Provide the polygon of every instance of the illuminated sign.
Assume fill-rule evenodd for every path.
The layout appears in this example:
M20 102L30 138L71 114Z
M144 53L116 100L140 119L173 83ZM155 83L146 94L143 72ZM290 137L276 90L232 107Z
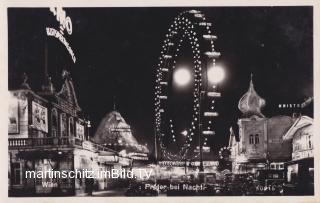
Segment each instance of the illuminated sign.
M8 126L8 130L9 134L13 133L15 134L19 133L19 116L18 99L15 97L11 96L10 98L9 105L9 115Z
M134 152L127 154L130 156L138 156L147 157L148 156L147 153L141 153Z
M72 59L74 63L76 62L76 58L74 53L70 45L67 41L64 36L64 32L66 31L70 36L72 33L72 22L70 17L68 16L66 16L66 12L60 7L50 7L50 10L56 18L60 25L59 27L60 29L59 31L53 28L48 28L47 26L46 30L47 36L51 36L56 38L60 40L60 41L66 48Z
M50 7L50 11L52 12L54 16L56 16L57 21L60 23L60 31L62 34L64 30L67 30L67 32L70 36L72 33L72 24L71 20L69 16L66 16L66 12L60 7Z
M182 166L180 167L187 165L187 162L181 161L159 161L159 165L162 166Z
M70 55L74 63L76 62L76 58L74 53L72 49L69 44L61 33L53 28L46 28L47 36L52 36L58 39L63 43Z
M279 103L278 108L301 108L301 105L299 104L280 104Z
M82 138L80 139L84 139L84 126L78 122L76 122L76 133L77 137Z
M200 166L200 162L198 161L159 161L159 165L162 166L173 166L177 167L192 166ZM203 161L203 166L209 167L218 166L219 164L219 162L217 161Z
M134 160L148 160L148 157L134 156L129 157L132 158Z
M98 158L99 162L104 163L104 162L109 163L114 163L118 162L118 157L113 155L109 155L107 156L99 156Z
M210 130L206 131L201 132L205 135L214 135L216 133L213 131L208 131Z
M204 116L209 117L213 117L218 116L218 113L216 112L204 112Z
M217 92L208 92L207 95L209 97L221 97L221 93Z
M48 109L39 104L35 102L32 102L32 121L35 128L42 131L47 132L48 132L48 122L47 116L48 118L47 110Z

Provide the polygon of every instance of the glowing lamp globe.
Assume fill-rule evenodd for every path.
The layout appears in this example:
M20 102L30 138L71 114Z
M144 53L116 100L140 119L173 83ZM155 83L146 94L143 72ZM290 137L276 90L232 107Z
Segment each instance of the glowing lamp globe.
M181 132L182 135L187 136L188 133L187 130L185 130Z
M179 68L181 69L176 70L174 74L174 80L176 84L180 86L184 86L188 84L189 83L191 79L191 75L189 71L188 70L184 68Z
M215 84L220 82L224 79L225 75L224 69L222 69L222 68L218 66L213 66L215 67L211 67L208 71L208 78L209 82L214 83L215 83Z

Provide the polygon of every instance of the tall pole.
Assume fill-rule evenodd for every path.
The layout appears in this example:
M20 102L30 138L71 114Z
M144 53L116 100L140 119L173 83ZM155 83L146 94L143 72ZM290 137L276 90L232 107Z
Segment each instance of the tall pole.
M200 95L199 108L199 118L198 116L199 124L199 146L200 160L200 164L199 171L202 172L204 171L203 162L203 154L202 137L202 118L201 120L202 112L202 108L201 108L203 101L203 97L206 92L207 90L208 92L208 69L207 71L208 65L208 59L206 62L206 67L204 67L205 73L204 75L205 85L204 91L203 92L200 88L200 83L198 86L198 91Z
M116 96L113 96L113 111L116 111Z
M157 149L158 151L157 146L157 138L156 123L154 126L154 143L155 147L154 145L155 153L155 163L156 161L155 168L155 183L157 183L158 175L158 168L159 170L158 165L158 156Z
M184 162L185 160L185 176L187 173L187 159L185 158Z
M157 135L156 128L154 128L154 142L155 148L154 146L155 152L155 160L157 164L158 161L157 146Z
M201 116L202 112L201 108L202 104L202 96L203 92L200 89L200 85L198 85L198 89L200 96L199 107L199 111L198 115L199 114L198 118L199 124L199 134L198 132L199 139L198 137L199 141L199 148L200 158L199 162L200 160L200 164L199 171L202 172L203 172L204 168L203 170L203 161L202 144L202 123Z

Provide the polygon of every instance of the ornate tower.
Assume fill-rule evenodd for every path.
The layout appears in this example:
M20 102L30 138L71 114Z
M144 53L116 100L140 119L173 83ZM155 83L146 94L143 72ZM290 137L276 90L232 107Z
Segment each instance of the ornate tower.
M240 143L240 148L239 153L243 155L247 160L258 160L265 159L267 155L266 153L267 143L267 118L262 114L261 110L266 104L265 100L259 96L255 90L252 78L252 73L248 91L243 95L239 101L238 106L239 110L243 113L243 117L238 120L239 130Z
M248 91L243 95L239 101L238 106L239 109L243 114L246 117L256 116L261 118L265 117L261 112L262 109L266 104L265 100L258 95L254 88L252 77L253 76L251 73L251 79Z

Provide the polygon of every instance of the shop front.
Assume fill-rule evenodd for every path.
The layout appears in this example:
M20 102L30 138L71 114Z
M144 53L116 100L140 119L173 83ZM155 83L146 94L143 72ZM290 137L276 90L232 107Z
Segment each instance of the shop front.
M68 171L72 170L73 162L73 153L69 150L40 150L29 150L27 151L10 151L10 156L9 175L10 173L9 195L13 194L16 196L27 196L32 195L40 196L44 195L48 196L53 195L74 195L74 180L60 177L62 176L55 171Z
M297 190L296 192L301 195L314 195L314 153L313 130L313 119L309 117L305 116L299 117L288 131L283 137L284 140L292 140L292 160L287 163L287 179L288 183L292 185Z
M298 194L303 195L313 195L314 193L314 159L312 158L306 158L304 159L292 161L287 163L287 180L289 184L291 184L296 187Z

